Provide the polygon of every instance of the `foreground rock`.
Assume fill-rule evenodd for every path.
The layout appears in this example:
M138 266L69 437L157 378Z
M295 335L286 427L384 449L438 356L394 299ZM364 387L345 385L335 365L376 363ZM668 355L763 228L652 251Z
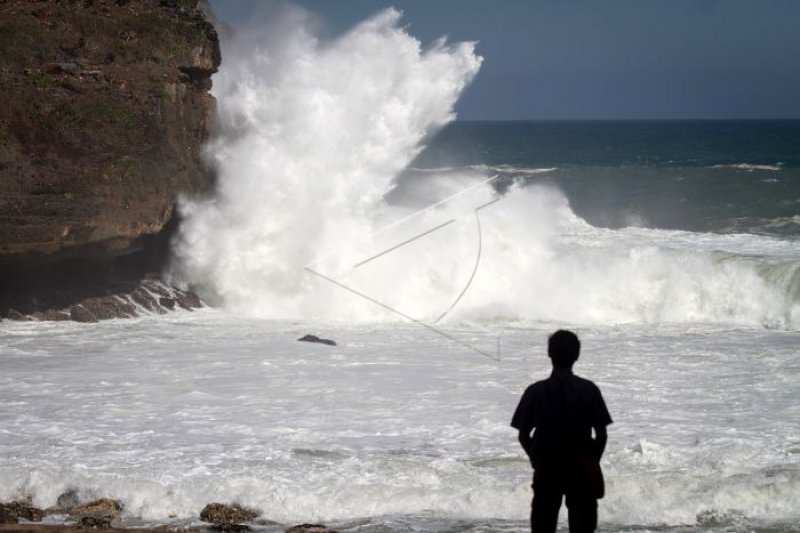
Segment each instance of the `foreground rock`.
M110 528L113 522L120 521L123 507L119 501L103 498L77 506L70 511L69 515L78 520L79 525L84 528L98 528L103 529Z
M300 341L318 343L334 346L338 345L335 341L328 339L321 338L315 335L308 334L296 340Z
M200 513L201 520L211 523L215 529L226 531L242 531L250 529L246 524L251 523L259 516L258 512L253 510L244 508L236 504L209 503Z
M30 502L24 501L14 501L6 503L0 503L0 524L16 524L21 519L33 522L40 522L44 516L44 512L40 509L33 507Z

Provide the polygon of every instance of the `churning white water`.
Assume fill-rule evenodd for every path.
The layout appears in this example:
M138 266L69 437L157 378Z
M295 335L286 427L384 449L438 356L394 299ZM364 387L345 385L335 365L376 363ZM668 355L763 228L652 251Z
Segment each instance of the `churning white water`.
M50 506L69 487L85 495L121 498L127 519L197 522L200 509L210 501L236 501L260 510L265 518L287 523L315 520L331 521L350 531L443 531L524 529L530 497L530 469L508 424L519 395L530 380L547 376L549 363L542 349L553 324L493 326L482 334L469 327L445 329L478 344L491 344L501 332L501 360L495 363L413 324L356 325L295 323L243 318L218 311L207 311L85 325L72 323L3 323L0 332L3 370L0 385L0 501L29 494L39 506ZM621 531L634 526L693 526L702 529L731 526L788 526L800 520L800 464L798 334L753 328L670 325L629 325L617 327L577 327L585 348L575 370L600 384L614 419L604 463L608 485L607 496L601 503L601 527ZM339 341L336 347L294 341L309 331Z

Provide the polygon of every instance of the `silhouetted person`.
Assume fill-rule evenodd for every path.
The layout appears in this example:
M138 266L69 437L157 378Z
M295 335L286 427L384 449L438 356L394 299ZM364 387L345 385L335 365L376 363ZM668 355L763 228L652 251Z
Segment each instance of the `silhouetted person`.
M593 382L573 375L572 368L580 353L580 341L574 333L559 329L548 338L548 352L553 368L550 378L531 384L523 394L511 421L511 426L519 430L519 441L529 458L534 469L531 529L534 533L555 533L562 497L566 496L570 533L594 531L597 525L597 499L603 496L603 483L599 463L607 442L606 426L613 422L599 389Z

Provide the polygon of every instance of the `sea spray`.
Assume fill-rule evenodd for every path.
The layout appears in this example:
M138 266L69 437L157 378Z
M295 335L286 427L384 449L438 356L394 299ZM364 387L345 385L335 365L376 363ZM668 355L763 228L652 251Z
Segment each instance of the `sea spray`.
M225 61L214 81L219 110L219 131L208 150L218 169L219 185L212 200L182 202L183 225L175 247L175 278L194 287L209 301L248 315L276 318L332 319L345 321L396 320L399 316L304 270L307 266L417 320L436 321L463 291L464 295L444 320L494 321L527 320L597 324L682 322L733 323L797 330L800 320L796 268L798 251L791 242L756 236L731 236L640 228L605 229L591 226L575 214L564 194L553 186L514 184L501 196L488 184L430 210L424 207L485 181L489 167L426 173L423 178L401 180L401 173L420 152L429 136L453 118L453 105L482 63L472 44L438 41L426 48L400 27L400 13L389 8L328 44L315 38L307 15L294 9L275 19L276 27L239 35L224 45ZM762 253L783 258L777 263L760 259ZM476 213L475 208L500 197L500 201Z
M219 170L219 185L214 199L205 202L185 201L181 207L185 221L175 248L179 277L199 287L209 300L265 316L292 316L314 314L315 302L331 297L302 268L317 257L334 253L345 262L357 254L373 230L376 218L386 209L383 198L392 188L397 175L421 151L424 139L454 118L453 106L462 90L476 74L481 62L471 42L450 45L442 39L425 48L400 27L400 12L390 9L383 11L330 43L322 43L309 31L309 20L294 8L275 20L276 32L269 26L257 34L247 33L225 44L225 63L214 80L219 112L219 133L208 149Z

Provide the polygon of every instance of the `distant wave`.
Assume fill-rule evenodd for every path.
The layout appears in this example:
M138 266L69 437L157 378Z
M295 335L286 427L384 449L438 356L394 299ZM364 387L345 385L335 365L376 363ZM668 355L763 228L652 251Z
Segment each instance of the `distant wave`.
M548 168L537 168L519 167L515 167L508 165L501 165L497 166L487 167L490 171L503 174L522 174L531 175L549 172L556 170L556 167Z
M414 167L410 167L409 170L415 172L433 173L446 172L453 172L459 169L456 167L432 167L428 168Z
M457 172L466 170L471 171L476 171L481 173L498 174L534 175L542 173L551 172L558 169L556 167L544 168L516 167L505 165L493 166L481 164L475 165L468 165L464 167L410 167L409 171L424 173L438 173Z
M710 168L731 168L740 170L753 171L759 170L768 171L781 171L781 164L771 165L752 164L746 163L738 163L736 164L722 164L714 165Z
M758 218L746 217L730 219L721 228L721 233L745 233L784 234L793 235L800 225L800 215L793 215L793 216L770 218Z

